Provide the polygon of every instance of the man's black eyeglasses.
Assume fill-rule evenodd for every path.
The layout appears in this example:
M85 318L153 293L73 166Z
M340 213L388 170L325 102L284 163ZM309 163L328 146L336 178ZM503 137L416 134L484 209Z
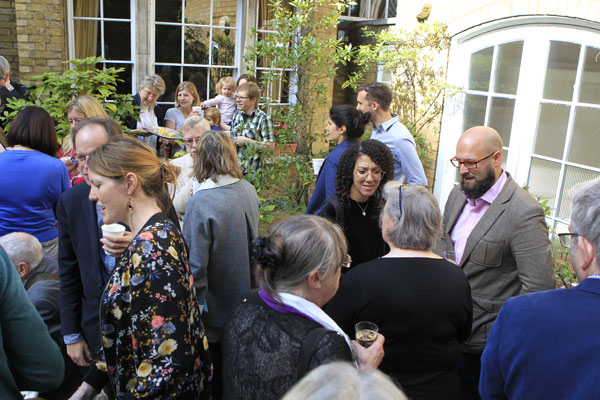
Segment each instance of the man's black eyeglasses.
M450 161L453 166L459 169L461 165L463 165L468 169L476 169L479 162L480 162L492 156L497 152L495 150L494 152L478 160L464 160L453 157Z
M566 248L570 248L572 239L574 237L581 236L579 235L580 234L567 232L568 233L562 233L558 234L559 241L561 245L562 246Z

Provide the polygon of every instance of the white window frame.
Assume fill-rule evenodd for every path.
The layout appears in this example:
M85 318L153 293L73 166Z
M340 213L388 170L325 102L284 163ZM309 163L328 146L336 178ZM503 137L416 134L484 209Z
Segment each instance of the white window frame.
M152 46L153 58L152 66L154 71L157 65L164 66L179 67L181 71L185 68L193 68L222 69L233 69L232 76L239 76L241 61L241 47L238 43L242 43L242 37L243 0L237 0L237 8L236 25L233 27L227 27L213 24L213 10L214 2L219 0L206 0L210 2L209 24L194 24L185 22L185 5L189 0L182 0L182 18L181 22L167 22L157 21L153 11L152 26L151 30L154 37L156 25L165 26L181 26L181 59L179 63L165 62L156 62L154 49ZM185 27L210 29L208 58L209 64L193 64L185 63L184 59L185 35ZM233 65L228 66L211 64L213 48L212 33L214 29L226 29L235 33L235 45L234 61ZM206 86L207 98L214 98L218 93L210 93L210 79L207 79ZM184 75L180 72L181 81Z
M99 32L101 43L100 56L105 59L104 44L104 22L129 22L130 26L130 56L131 60L106 60L102 62L105 64L132 64L131 76L132 88L132 93L136 93L137 76L136 43L136 0L129 0L130 6L130 19L110 18L104 18L104 0L99 0L99 17L74 17L74 0L69 0L67 3L67 23L68 30L67 37L69 59L75 59L75 37L74 20L88 20L100 22L100 28Z
M510 141L504 144L508 150L508 157L505 168L519 185L524 185L528 179L545 77L542 72L546 69L550 41L562 41L580 44L583 52L586 46L598 47L600 40L600 24L560 17L522 17L489 24L475 31L470 31L452 38L449 61L448 84L467 88L469 73L469 61L472 53L485 48L503 43L523 40L523 50ZM440 204L442 211L450 192L456 184L456 168L451 165L449 161L455 154L456 144L462 132L465 93L445 101L439 147L434 193ZM560 161L561 167L558 192L564 171L564 165L581 166L565 161ZM572 132L572 123L568 129L565 144L567 148ZM579 69L575 85L578 85L581 74ZM595 172L597 169L587 166L582 167ZM573 102L574 108L580 104Z

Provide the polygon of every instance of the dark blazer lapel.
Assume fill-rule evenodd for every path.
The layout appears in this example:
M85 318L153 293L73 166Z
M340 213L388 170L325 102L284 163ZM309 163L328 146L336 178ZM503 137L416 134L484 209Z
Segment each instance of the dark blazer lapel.
M92 255L95 267L99 269L98 273L103 277L102 282L104 282L106 274L103 267L103 263L101 259L100 251L100 228L98 224L96 209L96 204L85 197L82 202L83 215L87 226L88 239L89 239L92 249L98 249L92 252Z
M509 175L504 186L496 198L481 218L473 229L465 245L465 249L461 259L460 267L462 267L468 258L470 254L478 242L485 236L505 210L517 187L516 184ZM503 227L506 229L510 229L510 227Z

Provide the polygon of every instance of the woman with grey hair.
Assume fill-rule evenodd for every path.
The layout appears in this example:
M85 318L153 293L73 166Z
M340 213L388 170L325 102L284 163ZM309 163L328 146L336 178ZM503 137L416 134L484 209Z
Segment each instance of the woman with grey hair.
M157 100L165 91L165 82L159 75L148 75L139 84L140 88L139 92L134 96L133 105L141 108L139 116L139 121L133 118L129 118L127 125L129 129L137 129L164 126L164 119L166 111L162 106L157 104ZM157 137L153 135L145 137L139 137L142 141L153 149L157 149Z
M307 372L322 364L336 360L353 361L361 368L373 368L378 366L383 357L383 336L379 335L374 344L367 349L352 341L332 319L321 309L337 291L341 268L348 265L346 240L340 227L320 217L309 215L298 215L278 222L271 227L269 236L256 238L251 245L251 261L255 269L255 275L261 289L246 295L233 313L225 328L223 341L224 371L224 399L279 399Z
M385 358L379 369L400 383L408 397L415 400L432 399L459 399L459 382L456 367L459 355L459 345L467 339L471 331L472 313L470 287L462 271L455 265L433 253L432 249L441 234L442 227L440 211L436 200L426 187L417 185L399 186L397 182L389 182L385 188L386 203L380 218L383 238L391 249L384 257L359 265L344 275L338 292L328 304L326 311L346 333L354 332L354 325L360 321L371 321L378 325L379 331L386 336Z
M284 396L282 400L346 400L407 400L407 398L388 376L377 370L360 370L350 363L346 362L333 362L321 366L313 370L300 381Z

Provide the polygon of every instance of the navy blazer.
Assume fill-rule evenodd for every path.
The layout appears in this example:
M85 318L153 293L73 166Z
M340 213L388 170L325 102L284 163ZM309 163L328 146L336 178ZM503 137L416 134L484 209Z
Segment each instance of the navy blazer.
M108 274L101 257L100 229L97 219L96 204L88 199L90 189L89 185L84 182L64 192L60 198L57 207L57 216L59 232L59 241L58 258L60 278L60 295L61 329L63 335L81 332L93 354L101 348L101 338L99 322L99 309L102 292L108 278Z
M482 358L482 365L479 389L482 399L600 399L600 279L586 279L573 289L560 289L528 294L509 299L504 304L491 330Z

